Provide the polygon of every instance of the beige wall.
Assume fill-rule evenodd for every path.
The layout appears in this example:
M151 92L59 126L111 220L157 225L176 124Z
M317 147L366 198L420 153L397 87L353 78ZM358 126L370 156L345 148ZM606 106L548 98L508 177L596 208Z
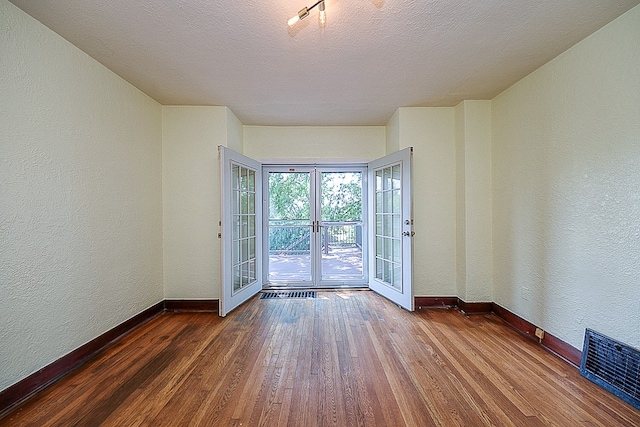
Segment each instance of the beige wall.
M57 35L6 1L0 0L0 13L0 167L0 391L162 300L161 106Z
M385 154L385 126L379 126L291 127L275 126L244 126L244 154L252 158L262 161L269 161L285 159L295 159L308 161L318 159L324 161L348 161L365 162L381 157Z
M386 125L386 154L390 154L400 150L400 126L399 122L400 118L400 109L398 109L393 115Z
M640 169L640 5L584 40L499 95L492 101L493 161L494 267L494 301L580 349L585 328L589 327L635 346L640 347Z
M174 106L163 106L162 111L163 188L164 234L164 292L167 299L202 299L219 298L220 270L220 243L218 238L220 215L220 188L218 150L219 145L232 146L237 150L242 148L242 128L232 112L226 107Z
M414 147L413 156L414 230L416 234L414 240L414 294L418 296L456 296L456 187L455 116L454 108L418 108L399 108L399 149Z
M455 108L456 123L456 234L457 296L466 302L493 302L492 283L492 244L491 145L491 101L464 101Z

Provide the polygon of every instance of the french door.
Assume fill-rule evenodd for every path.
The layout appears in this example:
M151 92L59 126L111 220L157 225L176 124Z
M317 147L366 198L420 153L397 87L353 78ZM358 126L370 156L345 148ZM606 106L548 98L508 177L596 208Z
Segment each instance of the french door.
M408 148L365 165L330 167L322 165L306 166L267 166L220 145L219 150L221 180L221 276L219 313L222 317L260 291L264 287L319 287L366 286L411 312L414 308L412 284L412 246L413 228L411 186L412 149Z
M410 311L414 311L414 303L412 281L413 224L411 178L412 147L405 149L368 163L370 204L369 215L371 219L370 232L372 239L372 249L370 253L370 278L369 285L371 289Z
M257 293L262 289L261 277L262 273L261 252L262 242L261 163L228 149L220 145L219 152L221 179L221 219L222 231L220 235L222 241L221 248L221 281L219 315L223 316Z
M319 166L269 166L263 168L263 183L266 236L263 243L264 284L268 287L337 287L366 285L368 273L367 267L366 202L366 168L362 166L341 166L337 167Z

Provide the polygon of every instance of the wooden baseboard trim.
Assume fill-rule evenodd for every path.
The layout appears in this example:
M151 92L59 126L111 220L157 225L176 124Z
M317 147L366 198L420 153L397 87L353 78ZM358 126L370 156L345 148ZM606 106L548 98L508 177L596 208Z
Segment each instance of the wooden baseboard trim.
M457 306L458 298L456 297L431 297L419 296L414 298L414 303L415 307L441 308L453 308Z
M459 310L465 314L488 314L492 313L493 309L493 302L466 302L458 298L458 302L457 303Z
M457 308L465 314L487 314L493 312L493 303L489 302L471 302L473 303L466 302L457 297L434 297L418 296L413 298L415 307L436 308Z
M95 356L106 347L163 311L163 300L92 340L13 385L0 392L0 417L36 393L42 390L64 376L82 365Z
M539 340L535 335L537 326L513 313L497 304L493 302L493 312L511 326L532 340L539 343L544 348L562 358L577 368L580 366L582 352L560 339L546 332L542 340Z
M192 311L211 312L217 312L219 308L219 299L199 300L175 300L169 299L164 301L164 309L168 311L187 311L194 312Z
M559 356L578 368L580 367L582 356L582 350L577 349L560 339L550 334L545 332L544 338L542 340L541 345Z

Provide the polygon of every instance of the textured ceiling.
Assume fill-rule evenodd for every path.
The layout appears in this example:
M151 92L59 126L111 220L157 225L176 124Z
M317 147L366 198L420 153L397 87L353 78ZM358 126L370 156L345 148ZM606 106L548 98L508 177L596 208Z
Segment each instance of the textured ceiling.
M15 4L162 104L209 105L227 105L244 124L275 125L384 125L399 106L452 106L464 99L489 99L640 2L631 0L326 0L327 24L324 29L319 26L317 9L291 30L286 24L287 19L304 6L310 6L315 0L10 0Z

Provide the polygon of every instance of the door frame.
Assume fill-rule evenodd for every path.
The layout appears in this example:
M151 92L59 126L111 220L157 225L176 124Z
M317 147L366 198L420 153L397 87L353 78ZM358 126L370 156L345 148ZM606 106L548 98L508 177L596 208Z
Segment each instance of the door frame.
M316 289L359 288L368 287L369 270L368 265L369 258L368 235L368 176L366 163L343 163L330 162L306 164L292 163L262 164L263 198L263 226L265 237L263 241L262 253L263 275L263 287L269 289L277 289L312 288ZM321 184L320 177L323 172L360 172L362 179L362 191L361 195L362 211L362 260L363 264L362 279L350 280L332 280L322 279L321 237L319 232L312 233L310 261L311 265L311 281L293 281L288 283L269 280L269 241L268 237L269 229L269 182L268 175L272 172L299 172L310 173L310 222L323 227L321 216ZM309 224L310 228L317 226Z
M367 239L367 244L362 246L369 252L366 262L363 257L364 277L362 287L366 286L409 311L414 311L413 284L413 204L411 178L411 167L413 148L410 147L368 163L346 163L332 162L330 165L345 169L365 167L366 171L363 175L363 200L365 212L363 219L367 232L363 232L363 239ZM268 202L263 191L264 185L262 181L265 166L273 166L284 167L284 162L264 164L219 145L221 232L219 236L221 241L220 274L220 293L219 316L225 316L236 307L262 290L266 282L262 265L264 260L263 250L265 242L264 233L266 226L262 212L264 204ZM376 279L375 262L375 210L373 206L375 202L373 172L376 167L398 161L402 164L402 180L409 185L404 185L402 221L403 229L402 291L399 292ZM238 291L233 291L232 263L231 230L232 219L231 214L231 167L232 163L254 170L256 174L255 202L256 216L256 280ZM330 164L307 163L297 161L293 164L303 167L328 167ZM335 285L331 288L340 288Z

